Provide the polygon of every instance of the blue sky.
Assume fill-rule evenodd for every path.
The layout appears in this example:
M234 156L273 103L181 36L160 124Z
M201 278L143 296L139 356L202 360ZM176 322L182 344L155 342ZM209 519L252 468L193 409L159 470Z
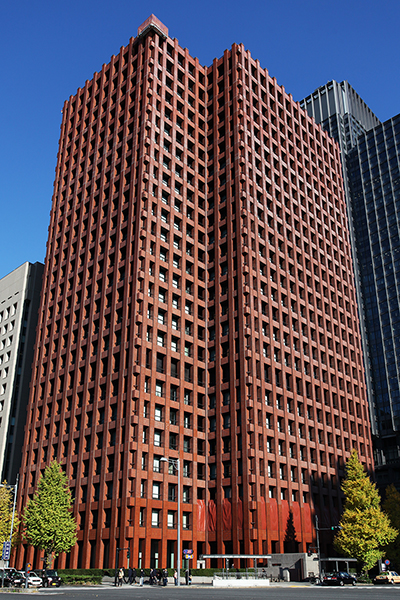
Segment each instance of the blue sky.
M168 28L170 36L174 37L206 66L235 42L243 44L295 99L299 100L330 79L347 79L382 121L400 113L400 44L399 40L400 4L398 0L373 1L369 0L283 0L272 2L257 0L244 2L219 0L192 3L179 0L159 1L96 0L38 1L17 0L2 5L0 124L0 221L1 240L0 278L24 262L44 261L63 103L133 37L142 22L153 12Z

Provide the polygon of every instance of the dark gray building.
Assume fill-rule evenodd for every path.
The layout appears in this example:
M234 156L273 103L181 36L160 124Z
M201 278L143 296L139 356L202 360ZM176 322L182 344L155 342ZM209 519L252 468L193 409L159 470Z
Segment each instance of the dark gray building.
M382 487L394 482L400 490L400 380L399 376L400 360L400 281L399 262L400 244L398 224L400 206L399 177L399 116L382 124L376 116L347 81L340 82L332 81L314 91L299 104L340 143L345 189L347 199L352 247L355 266L357 295L362 333L367 389L371 415L371 424L374 442L377 483Z
M400 489L400 114L367 132L360 135L354 149L349 152L347 162L358 262L358 268L366 327L369 369L371 375L369 385L370 401L373 408L375 431L375 463L378 484L384 486L392 482Z
M1 479L13 484L20 467L30 383L41 287L44 265L37 262L33 264L26 262L0 280L0 469Z
M306 109L309 115L315 118L317 123L321 123L325 130L329 132L331 136L339 142L341 151L346 154L356 145L358 137L361 133L367 131L380 124L379 120L362 99L347 81L337 82L333 80L320 87L300 102L301 106Z

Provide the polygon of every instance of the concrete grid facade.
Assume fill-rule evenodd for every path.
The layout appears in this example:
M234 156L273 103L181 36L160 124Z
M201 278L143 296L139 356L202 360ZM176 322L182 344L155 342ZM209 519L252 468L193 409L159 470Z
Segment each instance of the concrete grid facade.
M29 397L29 385L31 378L31 367L32 363L42 279L44 265L40 263L32 264L28 262L22 265L0 280L0 467L1 483L5 480L14 486L21 462L21 455L27 406Z
M236 44L210 67L204 67L168 35L168 30L153 16L138 29L138 35L64 106L43 290L23 466L21 505L32 495L40 473L53 457L61 460L71 481L79 530L77 547L59 559L59 566L113 566L116 547L131 548L131 565L164 567L176 565L177 474L162 463L161 457L181 458L183 479L182 500L183 548L193 548L195 560L201 553L265 553L312 547L314 510L325 524L336 524L341 510L340 483L344 463L352 447L356 447L365 466L372 469L372 455L339 148L245 50ZM40 561L29 549L21 549L17 562ZM288 520L293 519L297 539L286 539Z

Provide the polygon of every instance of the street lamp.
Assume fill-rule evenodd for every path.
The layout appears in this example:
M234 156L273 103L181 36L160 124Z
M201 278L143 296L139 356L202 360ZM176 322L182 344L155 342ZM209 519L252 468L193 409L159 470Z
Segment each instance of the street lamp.
M178 513L177 526L177 558L176 562L177 568L177 585L180 586L180 563L181 541L181 509L180 505L181 499L181 483L180 466L180 462L179 458L175 459L162 457L160 461L166 462L172 465L176 469L178 480L178 492L177 509Z
M316 535L317 548L318 560L319 580L321 582L322 582L321 563L320 551L319 536L319 522L317 514L315 517Z

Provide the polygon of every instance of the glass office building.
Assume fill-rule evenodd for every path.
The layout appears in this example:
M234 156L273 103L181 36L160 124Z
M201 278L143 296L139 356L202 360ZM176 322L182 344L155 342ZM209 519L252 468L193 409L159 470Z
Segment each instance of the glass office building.
M400 488L400 456L399 440L400 388L398 372L400 359L399 330L399 297L397 288L399 243L398 219L396 202L399 198L399 115L382 124L347 81L340 82L332 81L316 90L299 104L339 142L341 152L353 255L355 264L356 285L365 363L366 382L371 414L371 424L374 442L376 475L377 481L382 488L393 482Z
M378 434L375 438L375 460L378 484L385 485L391 482L400 485L400 385L399 381L400 343L400 236L399 232L400 190L400 114L359 137L356 147L348 154L348 169L353 216L355 227L360 280L367 330L368 356L371 374L370 402L374 409L375 428Z

